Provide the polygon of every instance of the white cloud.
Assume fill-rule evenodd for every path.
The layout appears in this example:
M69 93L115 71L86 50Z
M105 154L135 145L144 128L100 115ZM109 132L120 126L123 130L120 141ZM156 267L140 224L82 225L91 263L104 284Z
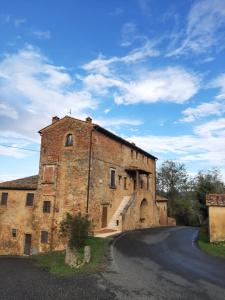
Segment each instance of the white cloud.
M179 120L182 122L192 122L203 117L214 115L221 116L225 111L225 104L223 103L214 101L214 102L203 103L197 106L198 107L191 108L191 107L184 110L182 113L185 116Z
M116 118L112 119L108 118L106 119L96 119L95 122L96 123L104 127L108 127L106 128L113 127L118 127L122 125L127 125L138 126L142 124L143 122L140 120L132 119L120 118Z
M154 57L159 55L159 51L154 48L155 44L155 43L148 41L146 41L142 47L136 48L127 54L127 55L119 57L117 55L107 59L104 56L100 54L97 58L84 65L83 64L83 69L88 72L93 72L95 73L107 75L111 73L111 68L116 64L120 63L130 65L128 64L133 64L141 61L146 59L150 57Z
M216 47L216 50L219 51L224 48L224 34L222 30L220 33L220 30L225 23L225 0L203 0L199 1L196 1L192 6L187 19L186 31L183 40L181 40L180 45L170 52L168 56L188 54L190 52L194 53L199 54L210 52L212 48Z
M212 81L211 86L212 87L221 89L220 90L220 91L216 98L220 100L222 99L223 101L225 98L225 73L223 74L222 74L216 78L216 79Z
M109 108L108 108L104 110L104 113L107 114L112 110Z
M108 93L108 89L114 87L124 87L125 89L126 84L120 79L115 77L109 76L108 77L101 74L91 74L84 77L79 77L79 79L83 81L84 87L87 90L98 93L100 95L105 95Z
M0 155L3 156L9 156L17 158L23 158L29 155L28 151L27 151L20 149L15 148L5 147L1 145L0 146ZM14 143L12 146L16 146ZM21 145L20 146L21 148Z
M122 28L121 35L122 42L121 45L122 46L126 47L132 45L133 41L134 42L138 35L137 27L136 24L135 24L131 22L127 22L129 23L125 23Z
M7 103L1 102L0 103L0 116L4 116L8 117L12 119L16 119L18 118L18 114L16 110L11 106L10 107Z
M212 115L220 116L224 114L225 112L225 101L224 103L225 97L225 74L221 74L209 84L209 88L219 88L219 92L216 97L214 101L202 103L195 107L190 107L184 110L182 113L185 116L179 120L182 122L192 122L203 117L209 116Z
M63 116L68 113L70 108L76 117L84 117L87 111L96 107L97 101L93 99L90 93L76 88L76 84L67 70L63 67L54 65L39 51L31 46L27 47L14 54L9 54L0 61L0 93L5 102L7 102L8 109L13 107L17 114L17 119L14 111L14 120L12 120L12 113L10 119L5 119L1 124L1 131L13 132L24 136L30 140L34 139L38 130L51 122L51 116L56 115Z
M195 128L195 132L199 135L203 136L210 137L214 135L224 137L225 135L225 118L221 118L219 119L207 122L200 126L198 126Z
M50 39L51 37L51 32L48 30L44 31L38 30L35 31L34 32L33 30L32 35L38 38L39 39Z
M225 132L225 122L221 120L216 124L211 124L207 123L201 127L195 129L195 133L190 135L164 136L156 136L152 135L142 136L132 136L128 139L133 142L137 145L150 152L161 158L167 158L171 156L175 159L180 161L189 163L194 162L203 163L207 168L210 166L224 166L225 162L225 138L224 140Z
M183 103L188 100L198 92L199 88L200 81L197 75L193 74L189 72L184 69L177 67L170 67L168 68L150 72L146 72L142 78L136 81L130 82L122 87L120 93L115 94L115 102L119 104L133 104L142 102L147 103L153 103L159 101L179 103Z

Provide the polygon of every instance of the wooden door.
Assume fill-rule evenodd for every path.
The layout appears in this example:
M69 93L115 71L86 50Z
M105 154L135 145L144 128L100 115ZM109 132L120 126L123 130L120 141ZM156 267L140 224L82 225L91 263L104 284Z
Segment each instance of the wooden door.
M103 206L102 209L102 228L107 227L107 206Z
M32 235L30 234L25 234L24 245L24 254L29 255L30 255L31 251L31 247Z

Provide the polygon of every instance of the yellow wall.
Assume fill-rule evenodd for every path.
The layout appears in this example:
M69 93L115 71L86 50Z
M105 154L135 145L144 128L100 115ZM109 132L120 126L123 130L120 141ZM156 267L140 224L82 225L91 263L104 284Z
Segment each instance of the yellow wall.
M209 226L210 242L221 241L225 241L225 207L217 206L210 206L209 209Z
M0 199L3 192L8 194L7 205L0 205L0 255L6 254L7 255L22 255L24 250L24 234L33 234L32 218L33 220L33 207L26 206L26 197L27 193L34 193L37 191L21 190L12 190L0 189ZM17 229L17 237L12 237L12 229ZM34 204L35 202L35 195L34 197Z

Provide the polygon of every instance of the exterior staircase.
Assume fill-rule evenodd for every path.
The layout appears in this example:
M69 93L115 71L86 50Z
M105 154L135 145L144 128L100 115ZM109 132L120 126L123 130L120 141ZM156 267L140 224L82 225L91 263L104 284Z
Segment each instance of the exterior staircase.
M122 220L121 214L124 210L125 206L126 207L130 200L131 196L124 196L118 208L111 219L107 227L108 229L121 230L121 218Z

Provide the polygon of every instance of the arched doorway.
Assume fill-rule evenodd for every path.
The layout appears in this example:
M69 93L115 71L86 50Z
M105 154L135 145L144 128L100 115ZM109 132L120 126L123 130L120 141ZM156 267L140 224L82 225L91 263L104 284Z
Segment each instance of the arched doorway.
M149 215L148 212L148 203L146 199L143 199L140 205L140 222L142 223L146 223L148 220Z

